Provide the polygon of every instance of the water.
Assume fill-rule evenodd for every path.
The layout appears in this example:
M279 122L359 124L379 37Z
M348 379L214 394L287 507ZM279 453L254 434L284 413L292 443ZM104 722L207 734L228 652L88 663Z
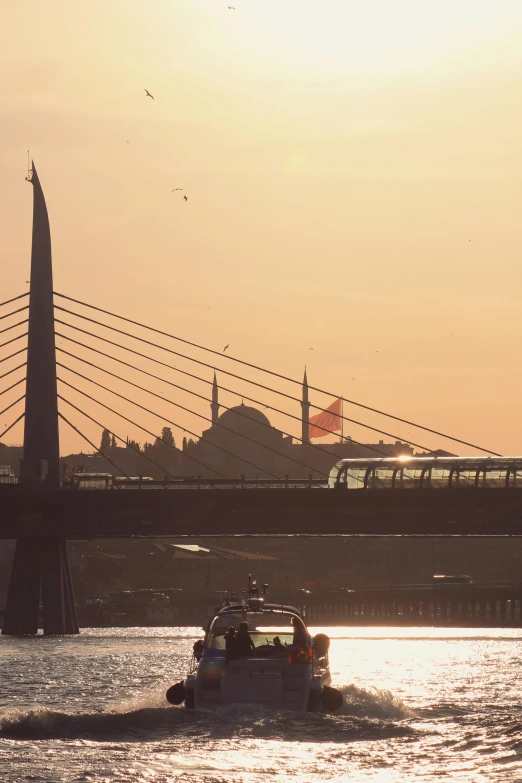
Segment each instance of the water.
M522 642L521 630L347 628L325 629L332 638L331 657L333 684L342 687L346 702L339 715L272 713L259 708L223 708L203 714L165 705L165 688L183 676L193 641L200 636L199 629L141 629L90 629L73 638L0 638L0 780L4 783L175 783L237 783L335 781L406 783L410 781L446 781L481 783L485 781L522 781L522 687L520 673Z

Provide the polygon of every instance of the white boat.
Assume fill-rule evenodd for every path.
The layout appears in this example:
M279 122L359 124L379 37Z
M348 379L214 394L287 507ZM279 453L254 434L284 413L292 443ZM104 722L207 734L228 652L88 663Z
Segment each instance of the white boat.
M262 705L271 708L298 711L317 711L321 707L332 712L342 705L343 695L331 686L331 677L328 658L329 640L325 634L318 634L312 638L298 609L285 605L269 603L259 595L254 581L249 590L251 597L240 603L226 605L219 609L208 625L204 640L195 643L193 662L185 680L171 687L167 692L167 699L174 704L184 704L188 709L208 708L219 705L236 704ZM245 634L244 622L248 624L248 636L251 641L246 643L247 649L239 653L227 639L230 627L240 634Z

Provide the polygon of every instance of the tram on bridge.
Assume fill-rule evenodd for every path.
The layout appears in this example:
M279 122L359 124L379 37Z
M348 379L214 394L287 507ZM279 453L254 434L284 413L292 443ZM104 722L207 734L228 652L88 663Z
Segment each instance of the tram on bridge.
M328 488L356 490L403 489L498 488L522 488L522 457L401 457L363 459L342 459L330 471Z

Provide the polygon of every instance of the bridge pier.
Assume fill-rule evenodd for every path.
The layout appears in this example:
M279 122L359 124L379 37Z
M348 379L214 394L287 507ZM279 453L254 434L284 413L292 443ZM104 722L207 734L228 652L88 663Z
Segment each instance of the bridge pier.
M19 539L16 545L2 631L6 635L29 635L38 633L40 598L42 603L44 635L74 634L79 632L76 610L65 540L53 538L43 539Z

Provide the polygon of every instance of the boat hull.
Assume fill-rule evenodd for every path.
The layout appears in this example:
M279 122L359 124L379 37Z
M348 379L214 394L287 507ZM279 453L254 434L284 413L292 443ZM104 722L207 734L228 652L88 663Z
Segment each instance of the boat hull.
M292 665L268 659L249 659L242 661L234 661L216 671L215 662L213 668L202 661L197 671L187 677L185 681L185 706L190 709L206 709L214 707L235 704L258 706L274 710L286 710L302 712L320 710L322 690L331 683L330 670L324 669L318 672L314 672L311 665Z

